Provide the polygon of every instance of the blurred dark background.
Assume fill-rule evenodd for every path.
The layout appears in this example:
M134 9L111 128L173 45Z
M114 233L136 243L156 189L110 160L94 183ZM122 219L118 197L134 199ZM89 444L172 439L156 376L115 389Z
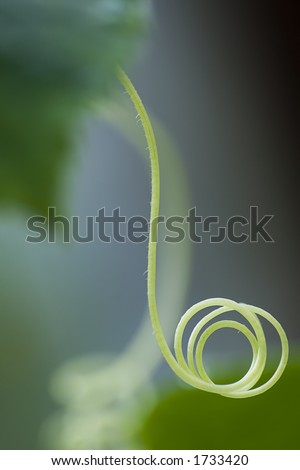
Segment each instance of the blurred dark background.
M151 31L140 47L139 55L128 72L144 100L146 106L166 127L183 156L191 191L191 204L201 216L218 215L224 221L235 213L248 217L250 205L258 205L260 215L274 214L268 229L276 242L234 245L230 243L193 245L193 261L190 285L186 306L208 297L226 297L265 308L283 324L294 352L299 342L300 332L297 296L299 282L298 267L299 248L298 173L299 8L296 2L220 1L154 0ZM0 396L0 448L5 449L33 449L41 446L38 435L41 424L56 407L50 398L48 388L50 376L57 366L73 356L100 351L119 351L127 344L137 325L146 302L146 245L93 243L88 245L30 245L25 242L27 212L1 210L0 240L2 248L0 278L1 291L0 368L1 375ZM144 166L126 140L110 125L92 118L83 125L81 142L67 171L64 190L69 214L83 216L96 214L97 209L105 206L108 212L119 205L125 215L148 215L150 186ZM209 342L208 353L221 358L229 348L231 353L249 352L243 339L231 332L220 332ZM171 377L172 372L164 365L160 376ZM162 185L167 188L169 180L163 179ZM276 337L269 332L276 348Z

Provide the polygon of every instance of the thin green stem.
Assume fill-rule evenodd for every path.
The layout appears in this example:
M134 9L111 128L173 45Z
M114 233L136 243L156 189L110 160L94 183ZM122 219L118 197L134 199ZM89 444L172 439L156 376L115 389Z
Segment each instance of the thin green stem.
M160 349L168 364L179 377L187 383L202 390L234 398L243 398L257 395L269 389L278 381L286 366L288 359L288 341L285 333L278 321L267 312L259 308L222 298L207 299L192 306L182 317L176 330L174 343L175 357L171 351L166 340L159 320L156 297L156 272L158 220L160 201L160 178L158 152L154 132L146 110L138 94L130 80L122 69L118 69L118 77L129 96L137 112L143 127L149 151L151 166L151 201L150 224L148 251L148 274L147 283L148 305L153 329ZM221 328L233 328L243 333L250 342L253 353L253 358L250 368L243 378L236 382L224 385L216 384L210 379L205 370L202 358L203 349L206 341L212 333ZM267 319L277 331L281 342L282 354L278 367L272 377L265 383L259 387L253 388L262 375L265 367L267 352L265 336L258 315ZM233 310L237 311L248 321L254 330L254 334L246 327L240 323L227 320L222 321L206 329L199 338L200 330L212 319L227 312ZM207 308L216 308L206 316L194 327L189 341L186 360L182 348L183 334L188 323L194 315Z

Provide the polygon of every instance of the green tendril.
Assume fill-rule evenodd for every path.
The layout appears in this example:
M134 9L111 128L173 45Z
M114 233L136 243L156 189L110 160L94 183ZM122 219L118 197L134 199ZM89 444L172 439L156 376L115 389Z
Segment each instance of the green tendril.
M130 80L122 69L118 69L118 77L129 96L137 112L143 127L148 146L151 165L151 202L150 225L148 252L148 272L147 285L148 305L153 329L160 349L165 359L173 371L186 383L201 390L214 393L233 398L244 398L261 394L273 386L280 378L286 366L288 359L288 341L285 333L281 325L272 315L260 308L223 298L215 298L204 300L192 306L182 317L175 332L174 349L175 355L173 355L166 341L159 319L157 307L156 292L157 224L160 202L160 183L159 162L156 141L151 123L142 101ZM240 331L248 340L252 348L253 358L249 369L242 379L230 384L215 384L208 375L203 364L203 349L208 338L216 331L223 328L230 328ZM281 357L277 368L272 377L262 385L253 388L262 375L265 367L267 355L267 348L264 332L260 322L259 316L269 321L276 330L280 338L282 350ZM186 356L183 352L183 337L186 327L191 319L202 310L208 308L215 308L200 320L193 330L188 342ZM202 330L209 321L229 311L236 311L246 319L253 329L254 333L245 325L236 321L224 320L219 321Z

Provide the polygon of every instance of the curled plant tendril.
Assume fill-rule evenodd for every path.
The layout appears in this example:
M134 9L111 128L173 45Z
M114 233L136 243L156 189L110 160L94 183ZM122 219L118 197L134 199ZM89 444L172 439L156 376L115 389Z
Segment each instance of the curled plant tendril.
M183 381L201 390L214 393L233 398L244 398L261 394L273 386L280 378L286 366L288 359L288 341L285 333L281 325L272 315L260 308L222 298L214 298L205 300L195 304L183 315L176 329L174 343L175 357L172 353L163 334L158 315L156 297L156 282L157 222L159 213L160 195L160 187L159 164L156 141L150 120L143 104L137 92L128 77L122 69L118 69L118 77L129 96L137 112L145 133L150 155L152 186L149 241L148 250L148 270L147 287L149 311L154 332L161 351L170 367ZM240 331L248 340L251 346L253 354L252 362L248 371L242 379L230 384L215 384L207 374L203 362L203 349L208 338L216 331L223 328L230 328ZM281 341L282 351L280 362L272 377L262 385L253 388L260 378L265 368L267 353L267 348L264 332L260 322L259 316L269 321L276 330ZM182 342L185 329L189 321L204 308L216 308L202 318L194 328L188 341L186 357L183 352ZM235 311L242 315L250 324L254 333L245 325L236 321L226 320L221 320L209 326L202 332L203 329L208 322L229 311Z

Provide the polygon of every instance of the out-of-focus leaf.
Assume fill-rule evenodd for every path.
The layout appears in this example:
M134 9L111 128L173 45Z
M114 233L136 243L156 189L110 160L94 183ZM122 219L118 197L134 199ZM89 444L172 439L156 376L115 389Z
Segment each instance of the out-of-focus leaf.
M1 305L0 352L0 438L0 449L39 449L38 436L38 431L45 417L52 411L53 407L48 395L47 387L49 374L57 364L58 360L55 353L56 344L52 341L45 323L42 318L38 322L38 304L27 294L25 289L20 289L16 296L14 287L18 284L17 280L15 285L10 287L5 283L6 287L5 292L1 281ZM2 282L5 275L1 275Z
M72 132L83 107L92 100L107 96L115 81L115 66L124 62L145 25L148 1L142 0L0 0L0 203L4 202L22 204L40 212L45 212L47 206L52 204L56 188L58 173L64 157L68 152L72 139Z
M144 447L148 449L279 449L299 449L299 428L300 416L299 397L300 375L300 362L290 362L283 376L275 386L264 394L248 399L231 399L207 393L194 389L177 389L164 394L163 398L150 413L146 419L141 432L141 437Z

